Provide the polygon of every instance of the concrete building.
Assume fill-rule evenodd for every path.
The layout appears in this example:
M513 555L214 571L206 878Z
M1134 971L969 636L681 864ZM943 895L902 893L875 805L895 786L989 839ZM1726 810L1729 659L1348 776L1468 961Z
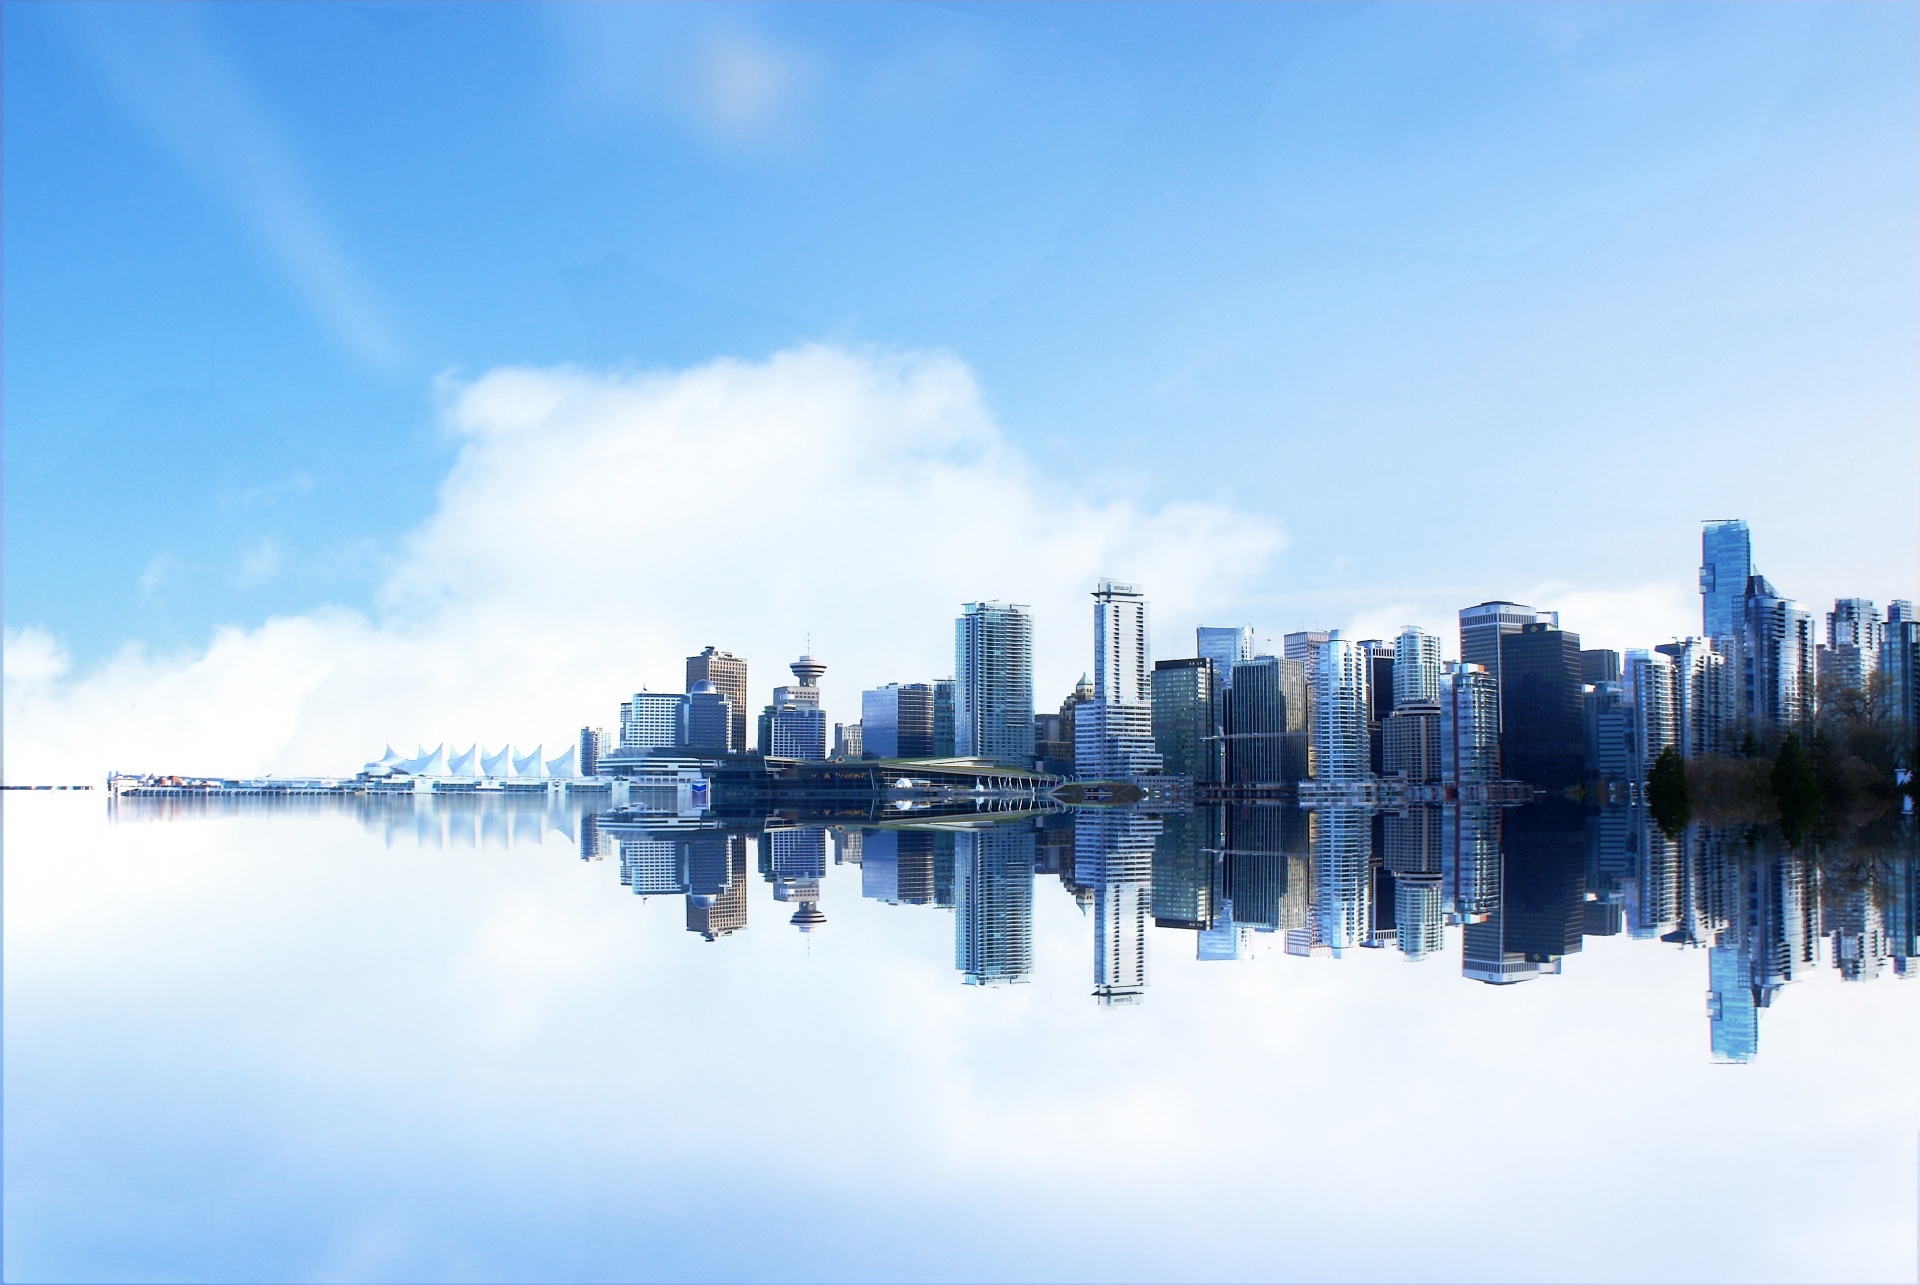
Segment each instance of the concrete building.
M1372 759L1368 733L1367 702L1368 676L1365 655L1357 645L1333 633L1321 646L1314 676L1311 774L1314 780L1329 782L1358 782L1370 778Z

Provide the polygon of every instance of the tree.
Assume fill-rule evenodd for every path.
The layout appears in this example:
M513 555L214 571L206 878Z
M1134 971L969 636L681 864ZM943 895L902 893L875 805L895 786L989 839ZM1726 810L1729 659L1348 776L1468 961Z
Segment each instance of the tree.
M1691 816L1691 803L1685 763L1676 747L1669 745L1661 750L1650 771L1646 782L1648 802L1654 821L1668 838L1677 838Z
M1782 742L1772 770L1770 783L1775 802L1779 810L1782 828L1790 842L1796 842L1812 825L1819 811L1820 791L1812 760L1796 734L1790 732Z

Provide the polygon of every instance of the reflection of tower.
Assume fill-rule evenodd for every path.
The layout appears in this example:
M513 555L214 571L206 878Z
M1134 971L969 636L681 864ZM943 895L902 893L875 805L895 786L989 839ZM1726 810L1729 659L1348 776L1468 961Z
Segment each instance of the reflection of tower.
M1208 819L1219 814L1217 809L1202 809L1166 816L1154 846L1151 881L1151 907L1155 926L1205 931L1217 912L1213 895L1215 852L1206 850L1214 845L1202 843Z
M1680 917L1681 866L1679 845L1663 833L1644 807L1631 808L1627 836L1629 857L1633 864L1634 878L1627 888L1627 919L1630 936L1641 939L1661 936L1678 924Z
M1441 950L1443 938L1443 809L1436 807L1414 807L1403 812L1386 814L1383 819L1382 861L1393 880L1395 938L1399 949L1412 961Z
M1745 1063L1757 1052L1757 1015L1753 991L1750 985L1751 964L1744 950L1730 946L1715 946L1708 950L1710 985L1708 1000L1711 1052L1716 1061Z
M1074 870L1076 883L1092 889L1095 944L1094 997L1103 1006L1139 1003L1146 986L1146 930L1150 909L1153 845L1161 827L1157 818L1124 809L1081 812L1075 816Z
M955 833L955 961L970 986L1027 982L1032 969L1032 907L1035 843L1034 830L1024 826L1003 826ZM932 851L927 845L930 874Z
M1235 923L1258 931L1295 933L1307 928L1311 906L1310 815L1293 806L1238 805L1223 809L1222 896L1232 901Z
M1443 889L1450 900L1449 909L1456 922L1468 924L1482 922L1493 910L1499 891L1500 810L1489 807L1463 805L1444 809L1442 816Z
M684 891L674 839L666 834L620 835L618 842L621 866L621 882L639 896L672 894L677 895Z
M1317 941L1336 953L1361 945L1370 933L1372 880L1371 862L1372 832L1371 816L1364 808L1330 807L1315 810L1310 818L1314 876L1314 923Z

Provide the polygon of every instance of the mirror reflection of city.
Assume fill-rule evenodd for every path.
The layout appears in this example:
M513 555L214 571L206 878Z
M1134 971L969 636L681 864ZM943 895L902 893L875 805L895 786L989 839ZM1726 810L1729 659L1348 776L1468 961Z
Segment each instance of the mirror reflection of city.
M1172 807L1055 808L829 824L787 813L730 817L602 806L588 794L516 796L407 796L288 799L122 798L113 805L121 822L256 813L348 814L392 848L539 848L587 863L623 895L678 902L685 930L717 944L744 930L833 932L835 902L859 897L925 918L924 931L952 939L955 984L1013 986L1033 978L1035 897L1068 897L1081 908L1089 1003L1118 1006L1151 1002L1155 953L1177 950L1220 965L1311 967L1362 951L1391 952L1415 967L1447 969L1467 981L1503 986L1549 978L1578 967L1585 942L1624 935L1642 948L1696 951L1704 994L1703 1053L1718 1061L1747 1062L1761 1050L1760 1015L1817 968L1850 982L1911 978L1920 896L1920 850L1911 818L1897 816L1841 840L1790 842L1776 829L1691 826L1669 839L1644 807L1589 808L1557 798L1507 806L1299 807L1281 803Z

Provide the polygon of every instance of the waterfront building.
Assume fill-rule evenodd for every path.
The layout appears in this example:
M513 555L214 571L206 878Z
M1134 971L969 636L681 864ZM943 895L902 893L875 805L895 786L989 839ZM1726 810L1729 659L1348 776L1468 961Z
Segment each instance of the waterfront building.
M1160 754L1164 772L1188 777L1196 783L1213 784L1223 781L1224 742L1222 736L1224 697L1213 662L1206 657L1156 661L1152 675L1152 735L1155 750Z
M1498 694L1491 674L1478 663L1455 662L1443 672L1440 699L1440 734L1443 782L1452 789L1486 785L1500 778L1502 771L1498 725Z
M1031 768L1033 759L1032 619L1025 605L994 602L967 603L956 622L955 754L965 757L979 757L1012 766Z
M1891 721L1906 728L1910 739L1920 732L1920 625L1911 602L1899 600L1889 605L1881 634L1880 654L1877 663L1885 710Z
M948 758L956 756L955 712L956 684L954 678L938 679L933 683L932 730L932 753L934 757Z
M832 757L836 760L857 760L864 756L863 726L860 722L850 724L835 723L834 728L834 739Z
M1816 642L1812 612L1799 603L1781 596L1763 575L1750 576L1743 602L1743 627L1738 639L1741 662L1741 716L1762 732L1781 733L1811 724L1816 694Z
M1678 735L1674 668L1669 657L1657 651L1631 649L1626 654L1622 692L1629 711L1629 779L1637 785L1645 785L1654 762L1666 747L1678 744Z
M1556 790L1580 783L1584 769L1579 636L1548 623L1529 623L1501 636L1501 760L1505 774L1539 787Z
M1265 655L1235 666L1233 681L1226 694L1226 752L1224 765L1228 781L1236 785L1294 784L1307 776L1310 757L1308 739L1308 691L1304 663Z
M1558 612L1538 611L1529 606L1505 601L1491 601L1462 609L1459 613L1461 663L1481 665L1493 679L1497 712L1504 693L1503 638L1519 633L1527 625L1540 624L1558 627ZM1504 727L1504 714L1496 713Z
M1312 756L1310 772L1314 780L1332 782L1354 782L1366 780L1371 774L1371 750L1367 730L1367 676L1365 655L1358 646L1334 633L1322 644L1314 678L1314 712L1312 722Z
M924 683L894 684L862 693L863 752L866 757L883 759L932 757L934 748L934 688Z
M1440 709L1436 682L1436 699L1398 703L1383 725L1383 769L1386 773L1401 775L1409 784L1435 784L1442 780Z
M597 775L599 761L602 756L616 748L615 740L606 728L583 727L580 732L578 760L581 776L590 777Z
M1620 682L1622 678L1622 668L1620 652L1608 649L1583 649L1580 654L1582 683L1591 685L1606 682Z
M1685 758L1726 752L1730 747L1729 731L1734 721L1733 679L1727 657L1709 638L1693 637L1656 647L1672 661L1676 743Z
M1084 672L1073 689L1061 703L1057 712L1058 724L1047 727L1051 738L1049 743L1056 751L1053 755L1041 754L1037 755L1048 760L1047 770L1064 775L1074 775L1074 747L1076 712L1093 698L1093 686L1090 678ZM1040 726L1036 721L1036 737L1038 741Z
M1738 637L1744 626L1743 602L1748 581L1753 574L1750 535L1745 520L1709 520L1702 525L1702 562L1699 575L1699 589L1702 596L1703 635L1714 640Z
M1583 760L1586 778L1602 781L1627 781L1631 779L1633 730L1631 711L1620 680L1584 685L1582 703L1584 747Z
M1075 775L1091 779L1129 779L1161 771L1161 756L1154 750L1148 610L1142 591L1135 585L1101 579L1094 590L1094 642L1093 699L1075 711Z
M620 749L646 751L675 748L679 743L682 732L682 711L685 697L677 693L651 692L643 689L622 705L622 719L620 733Z
M1036 837L1031 827L1002 826L954 833L955 963L969 985L996 985L1028 982L1032 970L1033 896Z
M1392 665L1394 707L1411 702L1437 703L1443 666L1440 638L1412 625L1407 625L1394 642Z
M685 690L692 692L696 683L702 680L710 682L730 701L732 726L729 743L729 749L744 750L748 745L747 726L749 703L747 661L710 645L696 655L685 658Z
M760 753L769 757L823 761L827 756L827 722L820 703L819 681L828 666L810 655L804 655L790 665L797 684L775 687L772 702L761 714L759 732Z
M698 679L691 684L682 706L683 727L680 746L698 753L723 754L742 748L732 740L735 723L731 699L710 680Z
M1198 657L1211 660L1217 681L1223 690L1230 685L1233 666L1254 657L1254 633L1251 626L1229 627L1213 627L1201 626L1196 629L1196 653Z
M1817 659L1818 676L1822 682L1861 692L1868 690L1876 670L1885 626L1873 601L1858 598L1836 599L1833 610L1826 617L1826 641Z

